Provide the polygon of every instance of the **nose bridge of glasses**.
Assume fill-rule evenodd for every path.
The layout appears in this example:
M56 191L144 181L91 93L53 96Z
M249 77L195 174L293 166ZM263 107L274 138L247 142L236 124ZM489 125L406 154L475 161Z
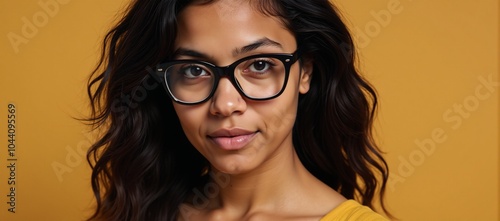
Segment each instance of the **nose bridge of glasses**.
M235 69L235 65L233 62L233 64L226 66L214 66L215 70L219 76L220 78L225 77L231 80Z
M216 76L214 84L214 89L212 90L217 90L220 80L222 80L222 78L226 78L237 91L240 92L240 89L234 79L234 73L236 65L234 63L227 66L215 66L213 67L215 71L217 76Z

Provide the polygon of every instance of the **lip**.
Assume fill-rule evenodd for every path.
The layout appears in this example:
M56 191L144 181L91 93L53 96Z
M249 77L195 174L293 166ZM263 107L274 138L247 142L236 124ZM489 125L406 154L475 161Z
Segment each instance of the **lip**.
M242 129L236 128L231 129L220 129L208 134L208 138L214 142L219 147L224 150L238 150L244 148L247 144L253 140L253 138L257 133L257 131L250 131Z

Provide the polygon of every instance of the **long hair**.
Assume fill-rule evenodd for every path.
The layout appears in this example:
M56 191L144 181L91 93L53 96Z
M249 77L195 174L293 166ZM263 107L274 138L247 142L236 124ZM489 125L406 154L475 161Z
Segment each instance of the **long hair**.
M177 33L176 19L179 12L192 1L186 0L135 0L127 8L124 15L106 35L103 42L101 58L88 83L88 93L91 105L91 114L86 121L94 128L102 131L101 137L89 148L87 159L92 169L91 182L96 201L96 210L89 220L176 220L180 206L192 192L194 188L202 186L211 180L204 171L209 163L190 143L183 132L171 101L162 86L149 75L155 65L171 58ZM285 26L294 34L305 58L313 61L314 68L309 92L299 97L297 118L293 130L293 143L301 161L312 174L347 198L359 200L362 204L372 207L375 200L379 197L383 210L388 214L382 201L388 176L388 167L374 141L371 131L377 105L377 95L372 86L360 76L355 67L354 45L348 30L334 6L328 0L281 0L277 1L258 1L257 7L262 13L280 18Z

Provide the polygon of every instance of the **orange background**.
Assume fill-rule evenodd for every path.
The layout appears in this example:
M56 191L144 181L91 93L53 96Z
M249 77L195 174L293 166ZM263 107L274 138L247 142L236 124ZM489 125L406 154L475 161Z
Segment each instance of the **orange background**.
M380 97L380 109L377 121L377 137L391 168L391 176L387 197L389 208L400 220L499 220L499 89L499 2L494 0L468 1L390 0L362 1L336 0L356 38L359 51L359 68L378 90ZM99 1L50 0L28 1L0 1L0 90L0 221L75 221L82 220L91 212L92 198L89 183L89 170L84 155L93 137L86 132L86 127L72 117L82 117L88 110L85 88L86 79L97 59L101 38L125 3L117 0ZM7 120L9 103L16 104L16 214L8 212L9 177Z

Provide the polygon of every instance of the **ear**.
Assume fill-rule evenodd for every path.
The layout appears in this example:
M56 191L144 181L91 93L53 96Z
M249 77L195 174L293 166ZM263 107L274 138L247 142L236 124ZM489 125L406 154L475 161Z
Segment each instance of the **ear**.
M301 72L299 86L299 91L301 94L305 94L309 91L311 79L312 77L313 67L313 63L311 59L305 58L307 59L303 59L301 66Z

